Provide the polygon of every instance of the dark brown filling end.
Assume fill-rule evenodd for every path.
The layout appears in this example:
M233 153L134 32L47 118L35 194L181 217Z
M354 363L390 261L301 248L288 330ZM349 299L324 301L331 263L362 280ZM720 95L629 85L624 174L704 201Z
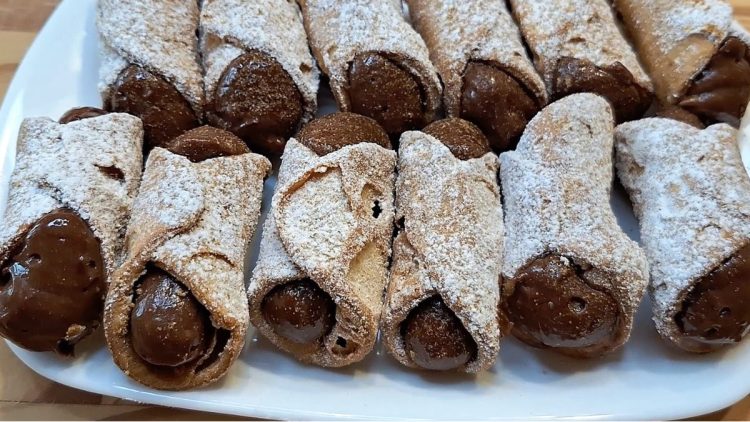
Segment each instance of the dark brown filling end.
M612 340L618 328L619 308L617 302L607 293L595 289L587 284L584 270L557 255L549 255L535 260L516 276L514 289L503 303L504 312L512 323L514 336L535 347L568 348L583 348L603 344Z
M679 121L690 125L702 130L706 127L698 116L678 106L660 105L654 115L657 117L665 118Z
M109 99L105 101L105 108L109 111L127 113L139 117L143 122L145 134L144 139L144 150L147 152L158 146L163 146L166 142L190 129L197 127L200 123L189 103L173 85L162 78L151 73L142 67L132 64L120 73L112 88L112 93Z
M418 366L424 369L442 371L460 368L476 358L477 352L477 345L473 338L453 312L446 306L441 297L435 296L426 299L410 312L407 318L401 325L401 333L411 360Z
M466 160L481 157L490 151L490 144L480 129L470 122L459 118L447 118L432 123L424 128L423 132L436 138L446 146L457 159Z
M685 336L697 342L716 348L741 341L750 328L750 245L742 248L711 272L696 283L683 300L681 309L675 316L675 322Z
M335 323L336 306L332 298L310 279L305 279L291 282L275 287L264 297L261 308L264 318L276 334L292 342L300 344L315 344L321 342L324 337L330 333ZM347 342L342 339L344 348Z
M373 119L358 114L343 112L338 112L315 119L303 127L296 136L297 140L320 156L326 155L347 146L368 142L377 144L387 149L391 149L391 144L388 136L381 126Z
M428 123L425 114L425 99L424 90L416 76L382 53L370 52L357 55L350 65L348 76L349 85L347 90L352 112L370 117L377 121L390 136L398 136L404 131L421 128Z
M617 123L641 118L652 103L653 95L637 83L629 70L619 62L607 67L599 67L589 61L567 57L563 57L557 62L552 83L552 99L556 100L575 93L590 92L597 94L605 98L612 104Z
M464 71L461 101L461 117L475 123L488 137L493 150L499 153L514 149L529 120L539 111L540 107L534 96L526 89L525 85L506 72L492 65L479 62L470 62Z
M194 162L200 162L209 159L219 157L238 155L251 152L250 150L242 140L230 132L208 126L202 126L191 130L165 143L164 148L176 154L182 155Z
M0 266L0 334L24 348L35 351L54 351L67 355L72 354L74 345L89 334L100 322L106 288L106 273L100 243L86 222L70 209L60 209L49 213L38 220Z
M739 39L735 37L728 37L700 74L694 79L685 96L678 105L701 117L707 124L718 122L723 122L738 126L750 98L750 53L747 46Z
M75 121L101 116L107 114L107 111L94 107L79 107L77 108L73 108L69 110L60 117L59 123L66 124Z
M207 110L207 119L211 125L230 131L244 140L252 150L271 156L281 155L287 140L298 128L303 115L303 101L302 96L292 78L275 58L259 51L251 51L234 59L226 68L218 81L213 100Z
M192 363L208 356L216 342L216 331L211 324L208 311L201 305L185 287L169 274L153 266L149 266L145 275L140 279L135 288L134 303L130 318L130 327L131 343L136 354L147 363L155 366L173 368Z

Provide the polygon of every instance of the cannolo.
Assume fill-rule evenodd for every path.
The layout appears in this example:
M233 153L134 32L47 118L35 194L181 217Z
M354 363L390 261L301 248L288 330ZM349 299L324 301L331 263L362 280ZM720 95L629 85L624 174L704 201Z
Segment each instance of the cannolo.
M642 116L652 103L653 92L652 83L640 65L632 48L621 34L608 0L510 0L513 12L519 24L521 31L533 54L536 67L542 75L552 101L570 94L582 92L593 92L606 98L613 106L615 117L618 122L636 119Z
M97 5L97 25L99 36L101 63L99 74L99 88L106 110L129 113L142 119L145 131L144 147L147 151L199 125L202 114L204 95L201 69L199 64L196 34L199 16L198 2L179 0L98 0Z
M390 283L387 291L382 333L387 350L405 366L434 370L456 369L467 372L477 372L490 367L495 361L499 349L500 331L498 320L499 280L502 268L503 232L501 199L497 181L498 158L491 153L488 141L477 127L465 120L450 118L432 123L421 132L415 131L404 133L400 140L396 188L397 218L400 230L395 240Z
M340 0L301 0L302 10L311 48L322 70L329 78L332 91L340 110L357 113L373 118L391 135L396 137L403 131L422 127L435 119L440 106L441 84L435 69L431 63L425 43L406 21L402 13L400 1Z
M294 1L280 0L247 1L239 0L204 0L201 12L200 29L200 46L206 73L205 80L207 102L206 115L208 122L217 127L228 130L245 140L253 150L272 155L280 155L283 151L286 140L298 130L300 125L313 117L317 109L317 95L319 72L310 53L299 7Z
M0 223L0 334L21 347L35 351L53 351L65 355L72 355L76 344L91 333L100 323L104 300L111 274L119 263L124 243L124 231L141 175L143 129L140 120L127 114L111 114L86 117L82 109L64 114L61 124L46 118L30 118L23 121L18 138L15 168L11 177L7 207Z
M278 347L303 361L323 366L338 367L359 361L371 351L376 339L386 285L394 215L393 196L396 154L391 149L388 136L374 120L350 113L336 113L312 121L287 143L280 168L271 210L265 222L258 261L248 289L251 323Z
M750 184L736 141L738 131L726 124L717 124L702 130L674 120L651 118L618 126L615 132L618 176L629 194L640 224L642 243L649 261L651 272L649 291L652 299L653 319L660 334L682 349L693 352L707 352L741 341L750 328Z
M264 179L271 167L266 158L248 152L244 143L229 132L202 126L188 132L168 144L170 150L155 148L149 156L127 233L127 257L115 274L105 303L104 320L106 340L114 360L124 373L143 384L158 389L181 390L202 386L216 381L223 376L242 350L248 325L247 308L243 276L245 251L258 220Z
M480 127L488 137L494 151L501 152L513 148L528 122L547 101L547 93L544 83L537 73L528 57L518 29L503 0L477 0L460 2L445 0L408 0L410 14L415 27L425 40L432 60L436 67L445 86L443 96L446 113L451 116L466 118Z
M738 23L733 21L731 7L726 1L716 0L615 0L614 3L654 83L657 96L661 102L682 107L700 116L706 123L723 122L738 126L750 98L750 36Z
M543 109L530 123L522 136L517 149L500 155L500 172L503 191L506 233L502 293L502 308L516 338L532 346L551 349L572 357L592 357L613 351L625 343L629 337L635 312L643 296L647 282L648 268L644 253L620 228L609 205L612 180L613 117L610 106L603 98L593 94L583 93L564 98Z

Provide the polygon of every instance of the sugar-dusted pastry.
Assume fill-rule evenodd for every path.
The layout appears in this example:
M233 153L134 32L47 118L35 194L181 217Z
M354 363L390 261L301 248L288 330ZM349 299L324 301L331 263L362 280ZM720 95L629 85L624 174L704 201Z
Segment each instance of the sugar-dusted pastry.
M73 354L75 345L99 326L110 277L121 259L125 229L141 176L143 128L140 119L126 114L113 114L84 116L85 109L65 113L60 124L46 118L30 118L23 121L18 138L15 167L11 179L6 210L0 222L0 334L21 347L35 351L53 351L66 355Z
M272 168L267 158L248 152L245 143L227 131L202 126L170 142L168 147L182 156L161 148L155 148L149 156L127 232L127 257L115 274L105 303L104 320L106 340L114 360L124 373L142 384L158 389L183 390L210 384L223 376L242 351L248 325L246 296L243 276L246 246L251 238L259 217L264 178Z
M678 105L698 115L708 123L720 121L738 126L750 98L750 35L732 17L732 9L728 2L721 0L615 0L614 4L621 15L626 27L638 50L640 57L651 76L659 100L666 104Z
M479 126L487 136L493 149L498 152L513 149L527 123L547 101L547 92L544 84L527 55L520 33L503 0L472 0L466 1L444 0L408 0L410 15L415 26L427 44L432 60L438 70L444 85L443 100L447 114L469 120Z
M198 28L199 13L198 2L179 0L98 0L96 21L99 34L101 64L99 72L99 89L106 110L132 114L142 119L145 131L144 147L147 151L199 125L202 114L204 99L202 72L199 62L196 32Z
M340 110L364 115L373 118L391 135L396 136L404 131L422 127L436 118L441 101L441 84L435 69L430 61L428 51L423 40L403 17L400 0L301 0L304 22L310 41L311 48L322 70L329 78L332 91Z
M477 127L465 120L450 118L432 123L423 130L404 133L400 140L396 197L399 232L395 239L390 283L387 292L382 324L383 338L387 349L398 361L406 366L434 370L457 370L474 373L489 368L496 361L501 333L498 320L499 286L502 267L503 235L503 216L497 177L498 162L496 156L491 153L487 139Z
M750 180L743 166L737 143L737 130L725 124L717 124L702 130L674 120L651 118L618 126L615 132L618 176L629 194L640 223L642 243L650 264L651 274L650 292L653 309L653 319L660 334L682 349L693 352L707 352L741 341L750 329Z
M205 71L206 99L206 117L210 124L231 131L248 143L253 150L271 155L280 155L288 138L296 132L302 123L311 119L316 113L319 72L309 49L300 11L296 2L285 0L246 1L242 0L203 0L200 23L200 44Z
M259 256L248 290L251 323L278 347L302 361L330 367L340 367L361 360L372 350L376 340L388 277L388 260L390 256L394 214L393 195L396 155L391 149L388 136L374 120L350 113L336 113L312 121L287 143L278 176L277 187L264 227Z
M552 349L560 353L576 357L594 357L617 349L629 339L635 313L645 291L648 279L648 267L644 253L620 228L609 204L613 173L613 118L611 108L603 98L593 94L585 93L568 96L546 107L529 123L516 150L500 155L500 172L503 191L506 233L502 293L502 307L516 337L532 346Z
M641 117L651 104L653 95L652 83L640 65L635 53L618 28L610 3L606 0L510 0L511 7L525 39L534 55L536 67L542 75L552 100L556 100L570 94L582 92L593 92L606 98L613 106L616 121L632 120Z

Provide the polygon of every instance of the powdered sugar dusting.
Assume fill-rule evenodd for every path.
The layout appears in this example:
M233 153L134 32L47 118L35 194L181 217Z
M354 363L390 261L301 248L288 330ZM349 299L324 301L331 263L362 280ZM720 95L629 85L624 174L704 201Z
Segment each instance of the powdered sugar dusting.
M388 289L387 304L383 320L384 341L392 354L404 365L414 366L406 352L400 329L402 323L419 303L432 295L439 294L448 307L454 312L477 343L478 349L477 357L462 369L467 372L478 372L493 365L499 349L500 331L497 316L500 296L499 279L502 268L503 244L503 216L497 178L498 161L491 152L479 158L464 161L456 158L439 140L421 132L413 131L402 134L400 142L397 190L397 219L403 218L404 227L398 238L394 251L391 282Z
M517 150L504 153L500 156L506 227L504 275L506 285L522 269L536 258L551 253L566 257L583 268L590 268L586 274L586 281L594 287L609 292L621 307L621 331L609 349L617 348L627 340L632 326L632 318L645 290L648 277L648 270L645 256L637 244L628 238L619 227L609 204L610 193L613 176L612 156L613 134L613 119L610 105L602 98L592 94L575 94L551 104L532 119L521 138Z
M561 1L539 0L510 0L511 5L525 39L535 56L535 63L549 88L553 77L557 60L566 57L587 60L601 67L610 66L618 62L625 66L631 73L637 83L648 90L652 87L651 81L639 63L633 50L619 30L608 0L571 0Z
M263 235L259 260L253 274L249 290L250 314L252 323L277 346L302 360L324 366L342 366L362 359L374 346L387 278L387 259L390 254L390 242L394 212L393 195L395 153L372 143L364 143L345 147L321 158L292 137L287 144L282 160L277 188ZM275 286L308 276L333 298L337 306L336 323L332 331L321 344L309 346L296 344L276 335L262 316L261 303L266 294ZM336 339L340 337L357 346L351 352L337 353ZM382 210L376 218L373 214L372 206L376 199Z
M167 389L184 389L214 382L223 375L242 350L248 325L248 311L244 285L244 254L259 218L264 178L272 167L265 157L252 153L211 159L196 163L161 148L155 148L150 154L134 213L129 226L128 256L113 278L116 285L108 294L105 306L105 321L107 340L116 362L127 374L146 385ZM205 368L193 368L177 377L164 377L143 363L133 350L127 333L134 286L151 262L175 276L209 312L213 326L231 331L231 337L219 358Z
M158 75L162 76L168 81L186 98L198 115L201 115L204 99L201 69L198 62L198 56L196 32L198 28L199 11L197 1L173 0L97 0L97 26L99 35L102 63L100 70L99 90L104 98L109 98L112 84L128 64L137 64Z
M319 79L319 71L309 50L300 10L295 1L287 0L270 0L256 1L234 0L204 0L201 12L201 46L206 74L205 82L207 96L210 101L220 77L229 63L247 50L256 50L267 54L276 59L295 82L304 100L304 121L311 120L317 109L317 94Z
M675 120L654 118L619 125L616 130L617 168L619 177L629 194L640 223L642 242L650 263L651 273L650 292L653 300L654 318L658 331L666 337L679 342L680 332L673 319L687 291L702 277L750 241L750 180L743 166L736 140L738 131L725 124L713 125L703 131Z
M732 25L732 8L725 0L615 0L615 5L621 13L625 24L638 49L641 58L651 74L657 89L657 93L662 101L673 103L680 98L687 89L693 77L703 70L725 39Z
M141 174L141 153L143 132L141 120L125 114L109 114L62 125L47 118L28 118L23 121L19 134L15 169L11 177L8 205L0 228L0 262L36 221L46 214L59 208L69 207L88 223L95 235L101 242L103 256L109 276L119 263L123 247L124 233ZM115 179L100 169L114 167L122 172L123 180Z
M357 54L370 51L388 53L402 66L418 78L425 91L427 112L434 115L441 105L441 84L434 67L430 61L428 51L424 42L404 18L397 1L345 0L303 0L302 5L305 25L312 49L322 69L329 77L332 90L340 109L349 112L350 106L347 93L349 65Z
M438 69L445 86L445 105L448 113L455 116L459 114L463 72L470 61L489 62L508 72L524 84L536 96L538 101L543 104L547 102L547 93L543 82L537 73L528 57L522 42L520 33L503 0L478 0L469 2L464 0L409 0L410 13L415 26L427 44L432 59Z

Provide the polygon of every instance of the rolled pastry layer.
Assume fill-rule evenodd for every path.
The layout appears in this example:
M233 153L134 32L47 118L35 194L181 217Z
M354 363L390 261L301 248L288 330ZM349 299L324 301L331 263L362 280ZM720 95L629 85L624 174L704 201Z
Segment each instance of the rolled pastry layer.
M402 134L399 150L398 177L396 185L397 219L400 229L395 241L387 303L383 318L383 336L386 347L398 361L406 366L437 370L455 369L473 373L489 368L496 360L501 334L498 322L499 285L502 268L503 234L503 216L499 189L497 185L497 159L489 150L476 158L460 159L443 143L452 133L428 131L436 122L425 129L428 133L413 131Z
M202 72L199 62L196 32L198 28L199 14L198 3L194 1L172 0L97 0L97 26L99 34L101 63L99 73L99 89L106 109L135 115L143 120L145 132L144 147L148 150L165 142L198 125L203 113L204 96Z
M621 14L626 27L636 45L640 55L653 80L659 100L666 104L678 105L697 115L709 123L719 121L738 126L750 98L750 35L733 19L731 5L721 0L615 0L614 4Z
M606 98L613 105L616 121L625 121L640 118L652 103L652 83L640 65L632 48L621 34L608 1L604 0L509 0L524 37L534 55L536 67L543 77L552 101L573 93L584 92L593 92Z
M207 119L212 125L231 131L246 141L253 150L280 156L287 139L295 133L302 123L311 119L316 113L319 72L309 49L300 11L295 2L284 0L245 1L239 0L205 0L202 5L200 25L200 44L204 66L207 103Z
M106 340L115 362L128 376L145 385L158 389L181 390L209 384L222 377L239 355L244 344L248 322L243 273L246 246L252 236L259 217L263 180L272 166L264 157L251 153L213 158L196 162L157 147L150 154L128 229L127 257L115 274L106 302L104 317Z
M637 244L628 238L619 227L609 204L613 172L612 159L613 133L611 108L603 98L592 94L576 94L555 102L540 112L527 127L517 149L500 155L506 231L502 293L503 309L513 326L513 335L532 346L551 348L560 353L577 357L591 357L615 350L627 341L632 327L634 313L644 293L648 278L646 257Z
M125 114L114 114L75 120L67 112L63 124L44 118L24 119L17 142L16 163L11 179L7 207L0 223L0 334L20 346L33 351L55 351L62 354L72 354L75 344L89 334L99 323L110 276L120 261L124 241L123 236L141 175L143 129L139 119Z
M503 0L484 0L461 2L446 0L433 1L423 0L408 0L410 14L416 28L425 40L432 60L438 70L444 85L443 98L447 115L468 119L478 125L488 137L494 150L500 152L513 148L527 123L547 101L547 92L544 84L527 55L520 33Z
M304 21L312 50L322 70L329 78L332 91L340 110L357 113L373 118L391 135L398 135L404 131L422 127L435 119L441 102L441 84L435 69L430 61L428 51L423 40L404 18L399 1L341 0L303 0L302 5Z
M738 131L725 124L717 124L701 130L680 122L657 117L621 125L615 131L618 175L629 194L640 223L642 243L650 263L651 275L650 294L652 298L653 319L660 334L682 349L693 352L706 352L741 341L750 326L750 213L750 180L744 168L736 141Z
M396 153L372 142L382 143L368 135L364 143L357 141L326 150L319 142L326 136L341 140L362 139L361 115L338 114L313 121L298 136L306 145L294 138L289 140L283 156L271 210L265 223L258 261L249 286L250 319L255 327L278 347L303 361L323 366L340 367L360 360L370 352L375 344L387 280L394 212L393 193ZM340 119L351 119L351 124L338 124L332 131L321 127ZM371 119L365 119L371 123L388 145L388 137ZM344 133L344 127L358 128Z

